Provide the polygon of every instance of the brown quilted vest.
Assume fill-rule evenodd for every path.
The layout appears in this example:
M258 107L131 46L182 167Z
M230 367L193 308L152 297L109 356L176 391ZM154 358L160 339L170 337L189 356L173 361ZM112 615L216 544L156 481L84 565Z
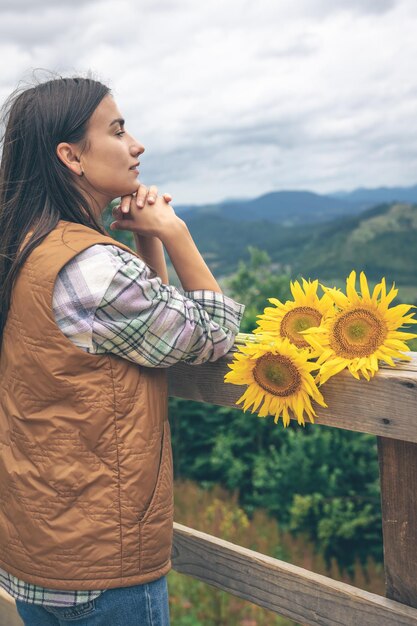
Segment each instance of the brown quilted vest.
M14 287L0 354L0 567L24 581L55 589L103 589L140 584L157 579L170 570L173 513L171 444L167 410L167 381L165 369L146 368L110 354L94 355L81 350L61 332L54 319L52 308L53 286L60 269L78 253L95 244L113 244L136 255L130 248L83 225L60 221L58 225L30 255L20 272Z

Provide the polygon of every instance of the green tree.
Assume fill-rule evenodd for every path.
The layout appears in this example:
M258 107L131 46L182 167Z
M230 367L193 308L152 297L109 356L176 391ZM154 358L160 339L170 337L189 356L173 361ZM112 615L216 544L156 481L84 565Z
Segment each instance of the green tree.
M176 399L170 399L170 406L176 478L190 478L206 488L218 484L238 493L239 503L250 517L260 508L266 510L278 520L281 529L309 537L329 565L334 557L342 569L352 573L356 559L364 564L370 555L377 562L382 562L382 542L378 466L375 436L315 425L307 425L304 429L293 423L286 429L274 424L272 418L260 418L256 415L236 409Z
M250 257L249 262L239 261L238 271L224 282L225 291L233 298L246 306L245 313L241 325L241 332L251 332L256 326L256 317L269 305L268 298L274 297L284 301L292 297L289 285L289 276L278 273L276 266L272 263L268 253L250 245L248 249Z

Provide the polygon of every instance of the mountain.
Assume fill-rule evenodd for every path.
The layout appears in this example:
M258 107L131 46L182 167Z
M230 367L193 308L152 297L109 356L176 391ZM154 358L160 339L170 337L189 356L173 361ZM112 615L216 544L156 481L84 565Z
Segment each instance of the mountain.
M417 285L417 206L413 205L396 203L377 206L362 213L358 216L335 221L324 226L307 241L299 258L294 261L294 268L305 268L323 278L334 278L341 275L346 276L352 269L363 270L373 279L379 281L383 275L389 281L404 285Z
M413 204L417 203L417 185L409 187L382 187L373 189L365 188L360 188L350 192L341 192L330 194L333 198L343 199L359 205L368 206L385 203L401 202Z
M247 247L251 245L267 251L278 271L290 273L294 277L300 274L306 277L332 280L345 278L352 269L363 270L371 280L379 281L384 275L389 283L394 281L400 285L417 286L417 205L395 203L382 205L363 211L358 215L340 217L328 222L285 226L264 221L249 222L232 220L220 214L195 214L185 220L201 252L216 275L220 277L235 271L239 260L248 258Z
M326 222L338 217L358 215L364 210L379 204L390 204L394 202L417 203L417 185L412 187L395 188L357 189L351 192L341 192L324 195L306 191L277 191L265 194L253 199L235 199L207 205L183 205L175 206L176 212L187 221L198 216L208 215L225 218L236 221L259 221L263 220L288 226L300 224L309 224Z
M192 219L197 216L208 215L224 217L231 220L252 222L264 220L270 222L283 224L288 226L300 223L307 223L320 222L344 215L358 212L362 209L361 205L344 199L322 195L307 191L279 191L265 194L254 199L226 201L216 204L200 206L183 206L175 207L176 212L186 220Z

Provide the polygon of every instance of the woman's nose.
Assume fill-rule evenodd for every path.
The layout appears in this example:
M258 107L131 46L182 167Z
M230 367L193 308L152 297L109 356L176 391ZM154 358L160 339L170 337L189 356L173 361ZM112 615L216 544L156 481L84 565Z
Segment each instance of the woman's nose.
M145 147L141 144L138 142L136 142L132 147L131 151L134 156L142 154L145 150Z

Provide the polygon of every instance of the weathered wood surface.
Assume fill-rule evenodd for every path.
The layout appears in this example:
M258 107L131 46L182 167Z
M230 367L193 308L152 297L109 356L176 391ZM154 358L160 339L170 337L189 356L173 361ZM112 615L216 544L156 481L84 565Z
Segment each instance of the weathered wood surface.
M17 612L15 602L13 598L4 590L0 586L0 626L23 626L23 622Z
M193 577L251 602L306 625L329 626L412 626L417 624L417 610L391 600L311 572L304 569L258 553L176 523L174 523L173 567L176 571Z
M417 444L378 437L378 450L380 473L382 520L383 526L384 564L386 583L386 593L387 597L417 608L417 448Z
M412 352L412 362L399 362L395 368L383 365L371 381L357 380L348 372L344 371L333 377L320 388L328 407L323 408L313 402L317 414L316 423L355 431L364 432L391 438L417 442L417 353ZM233 360L234 349L215 363L205 363L197 366L179 363L168 370L170 395L182 398L237 408L235 402L244 392L246 386L239 386L224 382L224 376L230 369L226 366ZM246 419L260 419L248 411Z

